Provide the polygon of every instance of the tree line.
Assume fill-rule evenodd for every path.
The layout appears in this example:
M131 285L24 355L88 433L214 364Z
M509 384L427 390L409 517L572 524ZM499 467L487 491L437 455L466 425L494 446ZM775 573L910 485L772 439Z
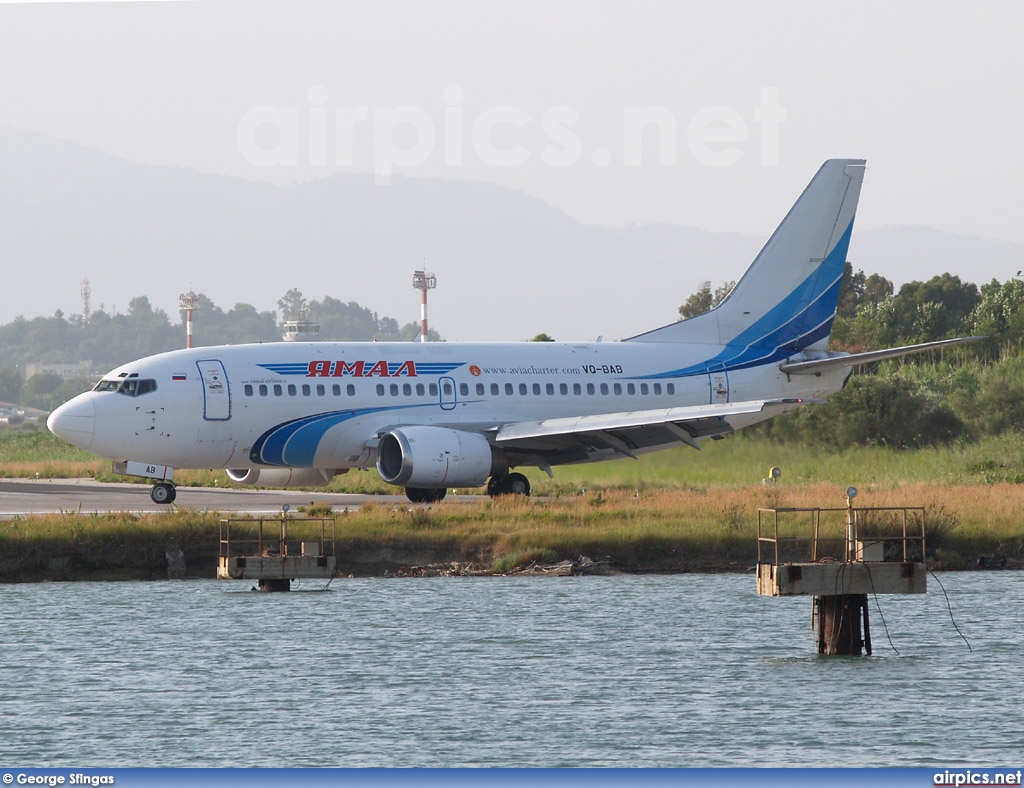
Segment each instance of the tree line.
M995 279L980 287L948 273L935 276L929 280L907 282L896 292L892 282L879 274L866 275L862 270L854 271L848 261L845 267L836 316L832 329L830 348L855 352L971 335L985 337L985 341L972 346L974 353L991 360L999 359L1005 352L1019 352L1024 334L1024 279L1011 279L1002 283ZM727 297L735 282L727 283L713 291L708 281L679 308L680 319L686 319L708 311Z
M877 274L865 275L847 262L829 348L857 352L964 336L980 336L984 339L946 350L877 364L855 376L823 405L799 409L792 414L761 424L755 431L779 441L795 441L837 450L853 444L874 444L900 448L914 448L1024 431L1024 280L1014 279L977 286L948 273L923 281L907 282L897 292L892 282ZM712 290L707 282L678 309L682 320L716 307L727 296L734 282Z
M167 312L153 307L145 295L130 300L126 313L111 314L101 309L90 313L88 318L80 314L66 315L59 310L52 316L27 319L23 315L0 327L0 401L48 410L94 385L96 375L131 360L185 346L185 312L172 318ZM368 308L328 296L320 300L307 300L298 289L289 290L278 302L281 318L273 311L259 311L250 304L240 303L225 311L204 294L197 294L193 312L195 346L280 341L285 323L302 315L319 323L321 340L373 341L408 341L418 338L421 326L414 322L401 325L394 318L382 317ZM88 361L91 370L81 376L65 380L50 371L26 377L26 369L33 364L68 364ZM431 329L430 339L439 340L439 335Z

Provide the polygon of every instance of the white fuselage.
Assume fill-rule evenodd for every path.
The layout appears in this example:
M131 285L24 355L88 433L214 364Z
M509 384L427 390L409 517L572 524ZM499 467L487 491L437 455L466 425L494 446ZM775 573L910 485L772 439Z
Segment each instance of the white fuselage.
M506 344L418 343L321 343L260 344L189 349L144 358L113 370L95 390L81 395L54 412L69 440L97 455L120 461L127 460L185 468L310 467L336 469L367 467L375 462L375 440L387 429L403 425L434 425L485 433L507 423L763 399L821 399L841 387L850 370L837 368L821 375L786 376L773 363L727 372L707 368L703 359L713 358L720 347L658 343L510 343ZM137 393L114 387L115 381L144 380ZM753 413L732 426L739 428L766 417Z

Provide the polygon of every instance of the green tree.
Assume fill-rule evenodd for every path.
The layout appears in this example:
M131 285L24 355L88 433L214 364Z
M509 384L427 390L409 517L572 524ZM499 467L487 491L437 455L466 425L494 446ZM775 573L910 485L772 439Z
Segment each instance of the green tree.
M962 282L958 276L945 273L924 282L915 281L904 284L895 298L898 311L903 317L900 335L910 341L930 341L959 335L967 326L966 321L981 300L976 284Z
M685 303L679 307L680 320L688 319L707 312L720 304L728 295L735 285L735 281L724 284L711 292L710 282L702 286L697 292L690 295Z
M536 342L554 342L555 340L546 333L540 333L529 341Z
M863 375L852 378L843 390L831 396L826 404L801 408L790 416L775 420L764 432L781 441L798 441L825 446L831 450L841 450L852 445L879 445L903 449L948 443L965 434L965 426L950 406L912 380L899 379L892 375L882 376Z
M17 403L21 401L21 397L23 382L20 374L16 370L6 366L0 366L0 401L13 403Z
M980 299L969 320L975 334L988 337L987 348L992 354L996 354L1003 345L1012 345L1019 354L1024 334L1024 281L1012 279L1002 284L993 279L990 283L981 286Z
M293 320L297 320L306 315L309 305L302 293L296 288L292 288L277 302L281 315L282 322Z
M54 398L53 396L63 382L60 376L54 373L45 372L34 375L26 381L23 390L23 402L31 407L45 410L51 409L51 402Z

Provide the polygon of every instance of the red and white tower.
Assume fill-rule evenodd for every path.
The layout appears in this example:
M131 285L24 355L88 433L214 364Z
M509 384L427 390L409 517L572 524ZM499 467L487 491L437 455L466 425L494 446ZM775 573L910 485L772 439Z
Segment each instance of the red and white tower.
M426 272L422 270L418 270L414 272L413 283L413 288L421 290L421 331L420 342L426 342L428 330L427 319L427 291L436 287L437 282L435 274Z

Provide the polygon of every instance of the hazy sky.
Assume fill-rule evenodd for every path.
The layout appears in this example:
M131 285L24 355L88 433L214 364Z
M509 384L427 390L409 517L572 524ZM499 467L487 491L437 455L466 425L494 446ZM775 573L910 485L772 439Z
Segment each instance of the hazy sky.
M486 180L525 191L588 223L666 222L765 236L822 162L828 157L865 157L870 162L858 219L858 229L909 223L1024 243L1021 211L1024 50L1019 41L1024 12L1017 4L856 0L852 2L531 2L196 2L0 4L0 124L55 135L148 163L182 166L281 183L318 177L340 170L375 171L384 189L388 173Z

